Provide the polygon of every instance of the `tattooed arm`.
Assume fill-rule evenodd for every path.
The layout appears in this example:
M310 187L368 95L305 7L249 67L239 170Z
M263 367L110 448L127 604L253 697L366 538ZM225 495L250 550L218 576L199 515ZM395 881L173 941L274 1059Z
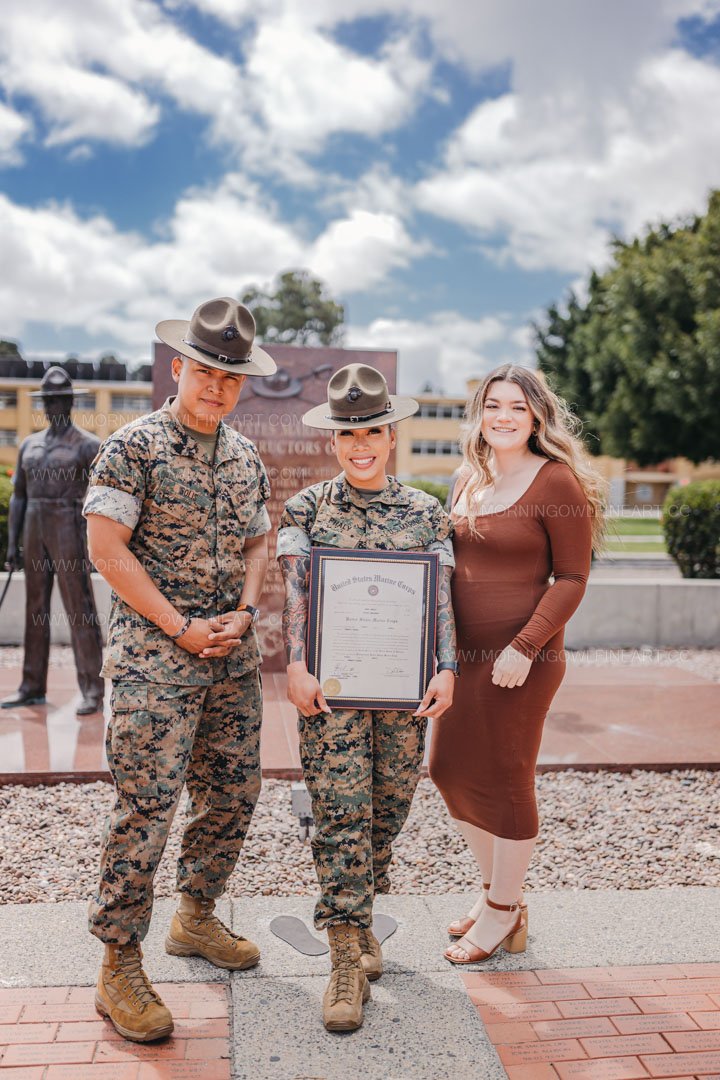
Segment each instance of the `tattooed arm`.
M452 568L448 566L440 566L438 593L437 636L437 662L455 662L457 658L456 628L451 596L451 588Z
M287 655L288 664L299 661L306 662L305 648L308 612L310 557L284 555L279 557L278 561L285 585L285 602L282 618L282 633Z
M282 620L282 630L287 656L288 698L304 716L312 716L324 712L330 712L318 681L307 669L305 647L308 613L310 556L281 555L278 560L285 586L285 602Z

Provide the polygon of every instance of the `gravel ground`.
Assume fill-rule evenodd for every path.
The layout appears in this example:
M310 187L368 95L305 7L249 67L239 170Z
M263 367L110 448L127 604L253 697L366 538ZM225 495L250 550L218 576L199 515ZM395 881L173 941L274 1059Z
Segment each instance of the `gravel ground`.
M601 889L683 885L720 885L720 830L716 808L720 805L720 772L686 770L667 773L583 773L569 771L538 776L538 793L542 819L541 838L528 874L527 888ZM110 785L98 784L0 788L0 902L47 902L86 899L95 885L101 823L113 799ZM227 888L230 896L315 894L316 882L309 845L298 840L296 820L290 811L290 782L266 780L240 862ZM422 780L406 827L395 845L394 892L428 894L462 892L477 886L477 876L471 857L449 821L442 800L430 781ZM156 896L168 896L174 893L174 864L185 814L180 808L155 884Z

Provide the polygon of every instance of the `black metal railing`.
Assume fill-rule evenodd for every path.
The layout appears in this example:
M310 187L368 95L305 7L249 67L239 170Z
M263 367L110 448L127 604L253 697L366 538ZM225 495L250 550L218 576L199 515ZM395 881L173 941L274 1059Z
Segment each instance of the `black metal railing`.
M0 356L0 378L41 380L46 371L52 366L58 366L64 369L73 381L81 383L101 381L109 381L120 382L131 381L152 382L152 364L144 364L131 369L121 362L98 363L69 359L59 362L53 362L37 360L27 361L21 358Z

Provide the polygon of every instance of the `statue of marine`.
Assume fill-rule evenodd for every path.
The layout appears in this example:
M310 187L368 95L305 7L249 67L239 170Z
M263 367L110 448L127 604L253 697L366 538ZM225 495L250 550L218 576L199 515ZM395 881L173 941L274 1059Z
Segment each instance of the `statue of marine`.
M93 591L82 507L88 485L90 467L100 448L100 440L77 427L70 418L74 398L78 393L64 369L54 365L44 374L40 390L30 396L41 398L49 426L25 438L20 447L9 511L7 565L11 572L19 567L19 542L21 535L26 589L26 604L23 675L17 693L1 702L2 709L45 703L51 630L50 606L53 583L56 574L69 627L82 700L75 711L80 716L102 711L104 682L99 673L102 663L102 640Z

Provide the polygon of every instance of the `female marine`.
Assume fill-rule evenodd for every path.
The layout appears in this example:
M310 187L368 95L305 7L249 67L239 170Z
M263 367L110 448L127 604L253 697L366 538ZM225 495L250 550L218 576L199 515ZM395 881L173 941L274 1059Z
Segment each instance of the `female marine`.
M434 497L403 485L386 473L388 458L395 445L394 425L413 414L419 407L416 400L391 396L382 373L362 364L351 364L335 373L328 383L328 402L309 411L303 418L305 425L332 431L331 444L342 472L333 479L305 489L287 501L278 536L278 556L287 591L283 627L287 651L288 696L299 712L300 751L316 828L312 844L321 893L315 912L315 926L328 929L333 971L322 1008L327 1030L350 1031L360 1026L370 981L382 975L382 949L371 931L373 899L377 893L388 892L392 844L407 817L421 767L427 718L438 718L451 703L456 670L454 622L450 600L450 580L453 563L450 520ZM437 670L417 711L329 709L318 680L307 670L305 649L311 547L332 546L343 548L438 552L440 567Z

